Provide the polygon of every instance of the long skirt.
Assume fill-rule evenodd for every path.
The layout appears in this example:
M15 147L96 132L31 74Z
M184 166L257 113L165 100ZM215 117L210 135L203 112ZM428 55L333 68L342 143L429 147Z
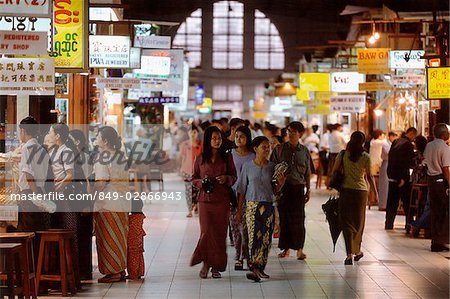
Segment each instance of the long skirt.
M249 251L248 242L248 234L247 227L245 219L245 211L243 214L243 220L241 224L237 224L236 219L237 209L233 209L230 214L230 218L231 230L232 231L235 250L235 261L241 261L244 259L248 259L248 249Z
M122 212L99 212L95 214L95 225L96 241L98 257L98 265L100 273L107 275L117 274L120 273L126 269L128 225L128 213Z
M297 185L285 184L281 198L278 206L280 221L280 234L278 247L283 250L292 249L296 250L303 249L305 241L306 232L305 227L305 212L304 185Z
M127 267L128 277L131 279L138 279L145 275L144 250L144 237L146 234L143 228L143 223L146 216L142 213L134 213L129 216L129 225L127 253Z
M382 163L380 170L378 186L378 190L379 196L378 205L380 209L386 209L387 201L388 194L389 184L387 173L388 160L384 160Z
M264 270L266 266L271 245L274 226L274 208L272 203L268 202L247 202L246 213L246 220L247 224L250 253L250 262L253 268Z
M207 202L199 201L199 208L200 237L195 250L192 256L190 265L193 266L203 262L207 264L215 270L222 272L226 270L227 263L226 242L229 214L229 201L219 202Z
M344 238L347 254L358 254L361 250L361 245L364 227L365 225L365 210L368 198L368 191L349 189L344 188L340 194L338 205L339 220Z

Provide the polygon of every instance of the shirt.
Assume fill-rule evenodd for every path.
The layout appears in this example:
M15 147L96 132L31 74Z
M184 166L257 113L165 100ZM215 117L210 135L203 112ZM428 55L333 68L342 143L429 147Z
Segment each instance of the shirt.
M333 154L336 154L345 149L346 143L342 133L338 131L333 131L329 136L329 152Z
M246 201L265 202L273 202L273 196L274 195L271 182L274 171L275 164L273 162L269 162L263 166L258 166L253 160L247 162L243 165L241 174L236 184L236 189L239 194L245 195Z
M21 159L19 164L19 168L20 172L18 184L21 191L25 190L30 189L30 187L26 177L27 172L33 177L38 188L44 189L45 181L47 180L47 176L49 160L49 156L46 150L39 144L35 138L31 138L22 146L21 153Z
M366 174L370 173L371 167L371 163L369 153L363 152L361 157L356 162L350 161L350 152L346 151L345 150L342 162L344 167L344 179L342 187L348 189L367 191L369 190L366 179ZM342 154L339 154L338 159L342 159Z
M414 149L412 143L407 138L403 137L394 141L389 152L388 159L388 166L387 170L388 178L398 181L402 179L408 183L410 176L410 168L412 168L414 163Z
M68 170L74 170L74 158L73 153L67 146L63 144L58 149L53 149L50 155L54 177L56 181L62 180L65 178Z
M237 175L237 180L239 180L241 173L242 168L243 166L246 162L254 160L256 156L255 153L251 152L249 152L246 156L242 156L237 153L236 149L233 149L231 153L232 153L233 160L235 167ZM236 190L237 182L233 185L233 189Z
M320 139L319 150L324 151L322 150L328 151L329 149L329 138L330 134L331 133L327 132L323 134Z
M382 162L382 151L383 145L385 141L384 140L376 139L372 139L370 142L370 148L369 153L372 165L380 167Z
M433 176L439 175L443 174L442 168L446 167L450 167L450 147L441 139L436 138L435 140L427 144L424 154L425 159L425 163L427 166L427 171L428 175Z
M288 142L277 146L274 150L271 155L271 161L277 164L284 161L290 166L286 173L286 183L294 185L305 184L311 173L310 163L311 159L310 154L307 148L301 144L297 144L297 146L293 146Z
M182 173L189 175L192 175L193 171L194 162L196 157L201 154L202 150L202 144L200 141L197 145L193 145L192 141L191 140L187 140L180 144L181 167L180 169Z

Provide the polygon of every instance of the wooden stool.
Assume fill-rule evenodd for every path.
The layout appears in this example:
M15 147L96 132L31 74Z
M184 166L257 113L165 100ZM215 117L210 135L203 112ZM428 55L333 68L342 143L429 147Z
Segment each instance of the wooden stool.
M0 272L6 275L7 286L0 286L0 293L2 296L8 296L8 298L13 298L16 296L22 296L23 292L21 275L22 271L26 269L25 266L24 259L21 258L23 245L19 243L0 243Z
M35 274L35 267L33 249L33 238L36 234L32 232L18 232L16 233L0 233L0 243L19 243L23 245L21 249L21 258L24 262L23 277L24 282L23 285L24 295L27 299L31 296L33 299L37 298L37 294Z
M37 233L41 235L39 254L36 278L37 284L37 289L40 290L41 281L57 281L61 282L61 286L62 296L68 296L68 289L74 296L77 292L77 287L80 283L78 270L75 266L73 252L74 232L67 230L49 230L47 231L38 231ZM58 247L60 264L60 274L49 273L50 250L50 247L48 243L53 243L57 243ZM43 265L44 267L46 273L43 273Z
M422 213L424 204L425 204L425 200L427 191L428 184L423 184L415 183L417 184L412 184L410 198L410 202L407 224L409 226L412 221L418 219ZM408 231L409 231L409 227L408 226Z

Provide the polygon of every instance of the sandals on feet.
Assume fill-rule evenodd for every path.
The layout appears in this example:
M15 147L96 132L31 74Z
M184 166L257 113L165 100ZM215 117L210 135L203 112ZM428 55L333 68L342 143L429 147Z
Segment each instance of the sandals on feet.
M240 271L244 270L243 267L243 262L238 260L235 263L234 267L235 271Z
M358 254L354 256L354 261L358 261L365 255L363 254L365 253L362 252L358 253Z
M254 272L250 272L246 274L247 279L252 280L255 282L258 282L262 279Z
M212 274L212 278L217 279L221 278L221 276L220 272L216 270L212 270L211 272Z
M302 253L302 254L297 256L297 260L305 260L307 256L305 255L307 254Z
M289 256L289 250L284 250L278 254L279 259L280 258L283 258Z

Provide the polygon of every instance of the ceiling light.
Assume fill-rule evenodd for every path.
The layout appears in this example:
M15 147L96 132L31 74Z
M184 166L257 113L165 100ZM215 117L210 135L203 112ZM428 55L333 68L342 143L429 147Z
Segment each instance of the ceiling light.
M398 99L398 103L402 105L403 104L407 101L406 100L404 97L401 97Z
M374 110L375 116L379 117L383 115L383 110L379 109L376 109Z
M370 44L375 44L376 40L374 36L371 36L368 41L369 41Z
M376 39L374 40L379 40L380 38L380 34L378 32L374 32L373 35L373 37Z

